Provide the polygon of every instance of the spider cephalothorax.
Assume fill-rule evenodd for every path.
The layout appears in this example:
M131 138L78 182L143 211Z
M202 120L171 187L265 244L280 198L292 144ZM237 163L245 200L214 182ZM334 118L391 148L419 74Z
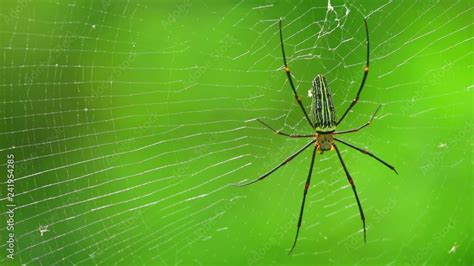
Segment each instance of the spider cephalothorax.
M283 41L282 28L282 21L279 22L280 30L280 39L284 65L283 69L287 77L295 98L313 132L312 134L290 134L274 129L263 121L256 119L262 124L277 134L293 138L311 138L311 141L298 150L278 165L257 179L247 183L236 185L241 186L248 185L264 179L296 157L310 146L314 146L312 154L308 176L305 183L303 197L297 227L296 235L290 253L292 252L296 244L301 226L306 197L310 184L315 157L317 151L323 153L324 151L335 150L343 169L347 179L353 191L356 200L363 225L364 243L366 240L366 226L364 213L356 189L355 184L344 162L338 147L335 142L341 143L375 159L396 172L395 168L365 149L359 148L351 144L336 137L338 135L356 132L369 125L380 108L379 106L368 122L357 128L340 131L336 131L336 127L340 124L352 108L358 101L369 71L369 34L366 20L364 19L367 49L366 64L363 70L363 77L355 98L351 102L349 106L338 120L336 120L336 114L330 90L324 76L318 74L313 81L312 86L308 94L311 98L312 102L311 107L311 119L308 114L295 88L290 70L287 63Z
M316 147L319 152L322 153L326 151L334 150L333 142L334 140L333 133L320 133L315 136L316 143Z

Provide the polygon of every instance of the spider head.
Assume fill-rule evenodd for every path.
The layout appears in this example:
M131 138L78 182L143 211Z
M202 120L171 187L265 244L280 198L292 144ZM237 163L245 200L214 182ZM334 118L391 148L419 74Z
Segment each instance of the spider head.
M325 151L329 151L334 149L332 143L333 145L333 133L325 134L321 134L321 133L317 135L317 139L316 144L318 151L320 151L322 153Z

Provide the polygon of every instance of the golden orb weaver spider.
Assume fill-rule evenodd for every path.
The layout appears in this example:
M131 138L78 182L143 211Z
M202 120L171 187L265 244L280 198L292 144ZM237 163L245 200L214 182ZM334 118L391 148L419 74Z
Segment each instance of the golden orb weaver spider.
M336 131L336 127L340 124L354 105L358 102L361 92L364 87L368 75L369 67L369 55L370 49L368 25L364 17L364 21L366 36L366 44L367 50L366 63L361 83L355 97L341 117L336 122L334 105L332 101L332 96L324 76L319 74L313 80L311 89L309 95L312 101L311 109L314 120L311 120L297 92L293 82L290 70L287 63L283 41L282 26L282 20L279 21L279 28L281 47L285 72L295 98L303 113L307 121L315 133L306 135L293 134L289 134L276 130L266 123L258 119L257 121L277 134L292 138L311 138L311 141L298 150L278 165L255 180L242 184L233 184L236 186L244 186L252 184L269 176L281 167L296 157L309 147L315 144L313 149L308 176L305 183L302 202L294 241L289 253L291 254L296 245L302 220L307 192L309 188L313 169L316 152L318 151L322 154L326 151L335 150L344 171L347 179L353 191L358 207L363 226L364 240L366 244L366 223L364 213L357 193L355 184L344 162L338 147L335 142L338 142L369 156L375 159L389 168L398 174L395 168L367 150L355 146L334 136L337 135L356 132L370 125L381 106L378 107L371 117L368 122L356 128L342 131Z

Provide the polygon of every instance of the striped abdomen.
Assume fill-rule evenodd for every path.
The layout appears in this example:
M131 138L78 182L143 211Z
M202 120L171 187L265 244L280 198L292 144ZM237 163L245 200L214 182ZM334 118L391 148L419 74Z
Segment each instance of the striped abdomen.
M314 117L316 130L318 132L331 132L336 129L335 110L330 90L327 84L325 77L322 75L317 75L313 82L311 90L312 104L312 112Z

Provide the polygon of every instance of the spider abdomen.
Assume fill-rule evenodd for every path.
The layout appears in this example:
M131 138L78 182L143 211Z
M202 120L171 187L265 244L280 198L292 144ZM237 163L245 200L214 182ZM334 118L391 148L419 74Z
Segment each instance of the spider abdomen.
M331 93L326 81L325 77L322 75L317 75L313 81L311 90L312 106L312 112L315 124L315 128L317 132L331 132L336 129L335 110L333 102Z

